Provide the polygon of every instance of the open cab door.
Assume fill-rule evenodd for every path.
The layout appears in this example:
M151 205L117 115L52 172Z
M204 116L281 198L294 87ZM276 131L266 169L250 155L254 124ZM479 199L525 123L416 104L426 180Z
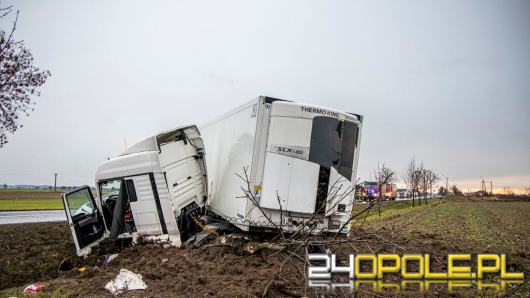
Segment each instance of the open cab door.
M92 247L98 244L105 236L105 227L102 215L98 209L91 190L88 186L82 187L66 193L62 196L67 219L78 256L84 256L90 253Z

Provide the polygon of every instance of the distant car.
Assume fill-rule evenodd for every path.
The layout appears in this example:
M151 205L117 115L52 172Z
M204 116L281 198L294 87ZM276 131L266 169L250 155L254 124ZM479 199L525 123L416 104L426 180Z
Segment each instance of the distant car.
M398 198L406 198L410 197L410 192L406 189L397 189L397 194Z

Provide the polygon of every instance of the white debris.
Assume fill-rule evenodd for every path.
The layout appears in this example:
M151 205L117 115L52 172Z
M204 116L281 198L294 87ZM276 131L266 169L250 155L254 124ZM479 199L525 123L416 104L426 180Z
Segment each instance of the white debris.
M109 263L116 258L119 254L113 254L109 255L107 259L106 258L106 263Z
M114 280L107 283L105 287L108 291L115 295L122 293L129 290L143 290L147 288L147 287L140 274L137 274L130 271L122 268L119 273Z

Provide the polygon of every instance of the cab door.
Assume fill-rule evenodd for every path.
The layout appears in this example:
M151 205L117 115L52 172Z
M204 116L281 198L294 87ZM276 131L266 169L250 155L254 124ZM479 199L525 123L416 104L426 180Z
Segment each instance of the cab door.
M164 217L160 208L159 210L160 202L157 192L157 198L155 195L150 178L150 175L146 174L144 175L134 176L125 178L125 183L129 197L131 210L138 235L158 235L167 234L167 230L162 227L165 226Z
M83 256L89 254L92 247L98 244L105 236L105 228L103 218L99 210L98 209L91 190L88 186L85 186L63 194L62 197L67 219L78 256Z

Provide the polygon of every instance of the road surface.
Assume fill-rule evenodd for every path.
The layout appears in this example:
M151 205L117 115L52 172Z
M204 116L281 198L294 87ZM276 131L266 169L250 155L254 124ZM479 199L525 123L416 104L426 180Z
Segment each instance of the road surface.
M62 221L66 221L65 210L44 210L42 211L12 211L0 212L0 224L30 223L45 222Z

